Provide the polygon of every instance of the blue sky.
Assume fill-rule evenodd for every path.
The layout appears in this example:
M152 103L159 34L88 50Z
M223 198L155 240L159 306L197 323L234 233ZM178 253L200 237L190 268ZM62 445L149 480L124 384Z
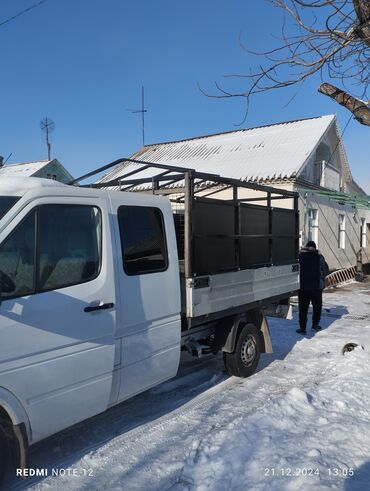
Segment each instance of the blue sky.
M281 15L266 0L50 0L0 28L1 92L0 153L6 157L12 152L8 163L42 159L47 157L44 135L38 123L46 115L56 123L52 138L52 156L58 158L75 177L121 156L128 156L141 147L141 118L127 109L140 109L141 85L145 86L146 109L146 144L236 129L244 114L244 103L242 99L218 100L205 97L197 88L197 83L212 93L214 80L232 87L230 79L224 79L224 75L245 72L253 61L238 45L239 32L245 44L254 49L270 48L274 42L272 36L279 33ZM303 85L291 103L286 105L297 89L284 89L254 97L247 119L241 127L250 127L282 121L336 113L342 131L349 117L349 113L316 91L320 80L312 79ZM370 177L368 164L370 152L370 129L352 120L343 136L351 168L355 179L370 193ZM37 0L1 0L0 22L33 4Z

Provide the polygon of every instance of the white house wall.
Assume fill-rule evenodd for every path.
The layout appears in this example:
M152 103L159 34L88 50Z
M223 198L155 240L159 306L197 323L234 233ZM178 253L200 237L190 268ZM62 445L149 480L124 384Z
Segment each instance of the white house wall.
M356 265L357 258L357 254L361 247L361 218L365 218L366 222L370 224L370 210L356 209L349 205L342 205L328 197L320 196L310 192L299 191L300 197L299 202L301 243L304 244L311 238L309 234L309 210L313 209L317 210L318 230L317 246L328 262L330 270L345 268ZM345 245L344 249L339 247L339 214L345 215ZM369 227L367 227L367 234L366 247L363 252L363 263L370 263L370 236Z
M317 161L320 161L320 157L317 155L317 151L321 143L327 145L329 150L329 156L326 160L330 159L329 164L336 169L343 175L343 158L341 155L337 137L334 124L332 125L328 131L323 136L319 143L309 157L306 163L299 173L298 176L303 179L312 183L317 184L315 177L315 165ZM339 191L339 186L337 190Z

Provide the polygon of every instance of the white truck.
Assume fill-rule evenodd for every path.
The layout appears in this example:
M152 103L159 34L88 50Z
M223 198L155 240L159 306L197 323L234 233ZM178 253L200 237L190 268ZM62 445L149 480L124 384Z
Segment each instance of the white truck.
M271 303L284 304L298 290L298 223L297 196L293 193L197 173L190 170L156 165L159 175L133 178L134 170L115 182L101 183L100 189L62 184L48 179L28 178L1 178L0 187L0 477L11 463L16 468L26 467L29 446L177 375L181 350L187 349L195 355L222 351L226 367L230 374L244 377L254 373L261 353L271 349L268 327L261 309ZM247 203L250 198L239 197L245 189L257 191L256 201L266 200L265 206ZM271 207L274 198L293 200L293 209ZM124 192L101 188L115 185L140 192ZM214 199L211 195L231 191L231 198ZM146 162L141 168L142 175L149 166ZM151 189L142 189L145 182L151 184Z

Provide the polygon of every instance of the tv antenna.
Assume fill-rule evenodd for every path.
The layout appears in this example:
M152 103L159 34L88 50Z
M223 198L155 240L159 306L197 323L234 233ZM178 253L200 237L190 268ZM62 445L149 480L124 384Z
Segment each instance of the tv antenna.
M46 134L46 142L48 154L48 160L51 160L51 144L49 138L49 134L54 131L55 127L55 124L50 118L46 117L40 121L40 127Z
M136 114L141 113L142 129L142 141L143 147L145 144L145 113L147 113L147 110L145 109L144 96L144 86L142 86L141 97L141 108L142 109L138 110L127 109L132 112L130 113Z

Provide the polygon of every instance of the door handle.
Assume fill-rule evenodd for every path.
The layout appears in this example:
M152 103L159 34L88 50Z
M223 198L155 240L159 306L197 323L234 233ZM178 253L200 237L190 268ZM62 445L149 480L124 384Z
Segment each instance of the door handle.
M109 309L114 307L114 303L102 303L104 304L93 306L88 306L84 308L84 312L91 312L100 310L104 310Z

